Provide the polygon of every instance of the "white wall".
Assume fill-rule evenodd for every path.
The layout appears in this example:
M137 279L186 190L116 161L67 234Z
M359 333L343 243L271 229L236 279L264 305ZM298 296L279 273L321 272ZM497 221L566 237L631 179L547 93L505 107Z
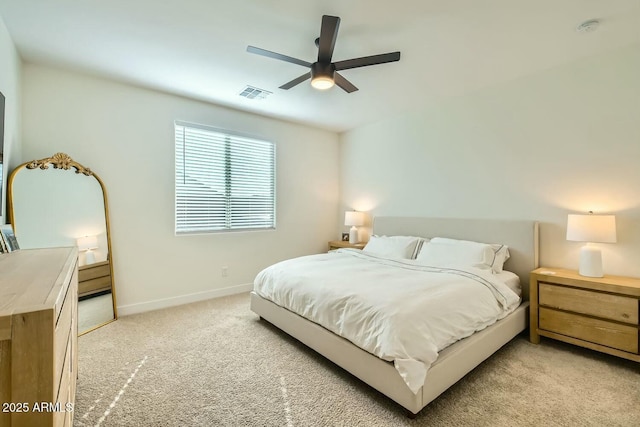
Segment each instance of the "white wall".
M381 215L533 219L541 222L541 265L577 268L580 243L565 241L566 214L591 210L597 213L615 213L618 221L618 244L602 244L605 273L640 276L640 169L640 46L635 46L584 60L446 102L436 108L426 108L359 128L341 135L341 200L344 208L353 208Z
M13 42L4 23L0 17L0 91L5 97L4 143L2 176L0 180L1 190L0 204L3 208L0 212L0 224L5 223L6 201L6 182L9 171L19 164L21 151L21 86L20 82L22 64Z
M249 289L258 271L276 261L295 256L326 251L326 241L334 238L338 227L338 138L336 134L161 93L74 73L29 64L24 66L23 160L46 157L61 150L98 174L108 190L116 287L120 315ZM174 134L173 123L176 119L215 126L263 137L276 143L277 157L277 230L268 232L226 233L184 236L174 236ZM228 266L228 277L222 277L221 269Z

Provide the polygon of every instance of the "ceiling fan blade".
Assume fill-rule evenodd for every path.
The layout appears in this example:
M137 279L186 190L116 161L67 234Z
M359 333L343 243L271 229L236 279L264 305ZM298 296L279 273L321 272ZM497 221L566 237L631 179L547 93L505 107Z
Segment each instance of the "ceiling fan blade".
M335 16L323 15L322 20L321 29L318 47L318 62L325 63L330 63L333 54L340 22L340 18Z
M256 54L268 57L303 66L310 67L311 63L295 58L263 49L252 46L247 46L247 52Z
M294 79L287 83L286 83L278 88L283 89L287 90L305 81L310 78L311 78L311 74L312 73L308 72Z
M391 62L399 61L400 57L400 51L390 53L375 55L364 57L357 58L341 61L335 62L334 65L336 70L343 70L367 66Z
M334 76L334 80L335 84L344 90L348 93L351 93L358 90L359 89L341 75L335 71Z

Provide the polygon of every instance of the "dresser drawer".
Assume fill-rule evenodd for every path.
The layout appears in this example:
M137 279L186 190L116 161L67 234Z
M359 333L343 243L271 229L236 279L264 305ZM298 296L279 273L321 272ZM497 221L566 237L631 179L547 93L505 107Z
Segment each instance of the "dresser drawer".
M66 407L67 403L72 402L70 385L73 379L72 376L71 365L72 361L71 346L71 339L68 346L63 370L61 373L59 391L57 395L56 405L56 411L54 414L54 426L62 427L67 425L67 418Z
M60 378L61 372L62 372L68 349L72 327L72 317L74 316L75 300L77 298L74 287L70 286L66 296L55 328L54 343L54 378ZM57 393L57 388L54 388L54 394Z
M590 342L633 353L638 354L638 327L616 323L575 314L567 313L546 308L540 306L539 311L539 329L557 333Z
M68 306L66 302L68 298L68 291L77 289L76 282L77 284L78 272L75 268L70 279L70 284L61 289L60 296L56 304L55 309L55 315L54 319L56 328L62 316L62 311Z
M639 308L638 299L617 295L613 295L605 293L554 285L542 282L539 285L539 305L595 316L606 319L637 325L639 317Z

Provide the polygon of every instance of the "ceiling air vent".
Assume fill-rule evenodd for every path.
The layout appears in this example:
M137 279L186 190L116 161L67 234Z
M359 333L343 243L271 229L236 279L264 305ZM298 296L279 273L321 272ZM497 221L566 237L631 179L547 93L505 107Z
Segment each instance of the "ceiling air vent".
M240 96L245 97L249 99L264 99L273 92L271 92L248 85L244 88L242 92L239 93Z
M599 21L594 19L595 20L589 20L582 23L576 28L576 31L584 33L593 32L597 29L600 23Z

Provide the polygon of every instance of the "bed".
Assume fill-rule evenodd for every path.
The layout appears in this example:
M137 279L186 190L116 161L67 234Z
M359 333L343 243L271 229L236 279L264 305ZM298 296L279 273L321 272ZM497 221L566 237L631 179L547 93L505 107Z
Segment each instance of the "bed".
M528 293L529 272L538 267L538 224L533 221L401 217L375 217L372 232L377 235L439 237L489 243L500 243L508 246L510 255L504 266L505 270L511 271L519 277L522 290L522 302L516 307L511 307L507 315L484 329L450 345L437 353L435 361L431 362L424 380L410 386L405 376L401 376L397 366L357 346L348 340L285 307L288 304L277 304L254 290L251 294L251 309L262 318L300 341L390 398L408 410L410 414L416 414L430 402L509 341L526 328L528 316Z

